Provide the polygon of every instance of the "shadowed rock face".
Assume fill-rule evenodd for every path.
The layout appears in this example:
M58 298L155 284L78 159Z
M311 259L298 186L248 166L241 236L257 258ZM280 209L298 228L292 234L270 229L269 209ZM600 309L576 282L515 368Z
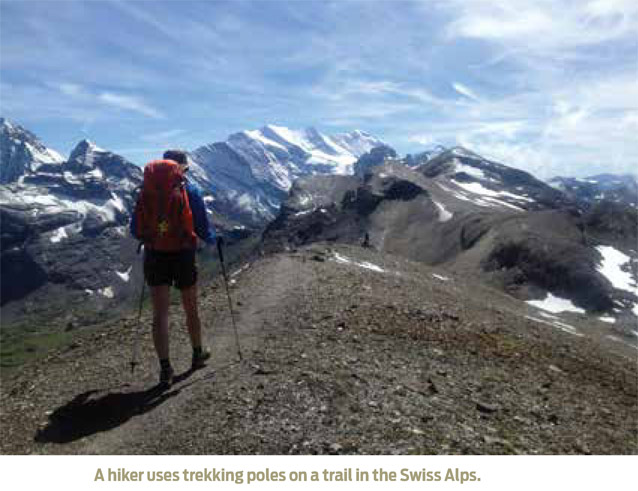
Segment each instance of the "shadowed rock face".
M571 300L574 305L592 313L610 313L621 299L629 306L638 301L635 293L616 289L600 271L602 258L595 246L608 243L626 252L636 240L636 215L631 209L605 206L583 212L572 201L529 174L472 156L448 152L422 167L411 169L397 161L369 167L364 175L350 178L321 177L309 178L296 182L278 217L263 233L264 245L267 250L278 250L323 241L363 244L367 236L371 247L432 265L443 265L462 274L481 279L522 300L542 299L548 294Z
M375 166L383 165L386 160L396 160L398 156L395 150L388 146L384 145L379 146L374 148L367 153L360 157L354 165L354 174L358 176L363 176Z

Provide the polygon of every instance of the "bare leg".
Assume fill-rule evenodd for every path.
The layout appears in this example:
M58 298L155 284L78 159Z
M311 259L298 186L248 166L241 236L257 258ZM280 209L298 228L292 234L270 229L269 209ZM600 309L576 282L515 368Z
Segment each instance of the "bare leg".
M201 325L198 313L197 284L181 290L183 307L185 312L187 328L191 339L191 343L193 348L202 346L201 331Z
M153 306L153 338L155 349L160 360L169 358L168 316L170 300L170 287L166 285L151 287L151 294Z

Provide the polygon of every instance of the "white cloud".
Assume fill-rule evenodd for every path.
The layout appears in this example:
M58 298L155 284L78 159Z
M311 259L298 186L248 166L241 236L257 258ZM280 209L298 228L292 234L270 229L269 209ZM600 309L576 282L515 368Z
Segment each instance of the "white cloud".
M59 89L63 94L71 96L81 96L85 94L85 90L81 85L72 83L63 83L59 85Z
M186 131L182 129L173 129L160 132L152 133L141 136L140 139L147 142L155 142L162 141L171 140L184 134Z
M539 0L532 2L525 0L450 0L443 4L452 9L458 16L447 28L448 36L478 39L503 45L504 49L528 53L543 54L548 52L558 54L558 50L572 49L606 42L626 37L634 37L638 23L638 9L635 2L624 0L599 0L574 2L566 0Z
M146 103L140 98L133 96L112 93L110 92L104 92L97 96L98 100L110 106L138 113L153 118L159 119L164 117L162 113Z
M415 134L408 136L407 141L415 143L428 147L432 146L437 142L431 134Z
M468 87L460 83L457 82L452 84L453 88L459 93L473 100L478 101L480 100L478 96Z
M446 104L446 101L433 95L425 87L417 87L410 85L388 80L368 80L353 78L348 75L342 76L342 74L333 74L332 78L322 81L311 89L312 94L322 99L329 101L339 101L350 100L361 96L384 97L392 96L394 98L397 96L408 100L412 100L412 103L420 103L438 106ZM375 101L367 100L368 103Z

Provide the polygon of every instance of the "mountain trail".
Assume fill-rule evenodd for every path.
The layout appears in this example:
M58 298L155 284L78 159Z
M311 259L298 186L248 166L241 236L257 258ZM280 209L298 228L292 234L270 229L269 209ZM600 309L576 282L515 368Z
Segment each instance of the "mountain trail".
M446 282L433 276L437 271L417 263L356 247L320 244L259 259L232 276L231 293L244 362L239 362L225 288L221 280L201 278L201 316L214 357L206 368L190 372L190 348L179 303L171 306L171 358L178 374L176 383L164 393L156 390L158 368L150 337L150 312L146 309L139 328L135 316L92 330L80 331L71 345L3 380L1 395L2 453L71 454L451 454L638 453L635 358L586 337L578 337L526 319L514 309L519 303L446 274ZM128 367L134 339L140 342L142 357L134 376Z

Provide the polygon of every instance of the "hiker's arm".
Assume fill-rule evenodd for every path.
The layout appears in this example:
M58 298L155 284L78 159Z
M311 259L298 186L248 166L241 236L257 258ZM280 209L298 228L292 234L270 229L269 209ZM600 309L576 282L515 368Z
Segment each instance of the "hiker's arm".
M194 227L196 233L199 238L209 244L214 244L216 240L216 234L214 226L209 222L206 207L202 197L198 189L189 182L187 185L187 191L190 205L193 216Z

